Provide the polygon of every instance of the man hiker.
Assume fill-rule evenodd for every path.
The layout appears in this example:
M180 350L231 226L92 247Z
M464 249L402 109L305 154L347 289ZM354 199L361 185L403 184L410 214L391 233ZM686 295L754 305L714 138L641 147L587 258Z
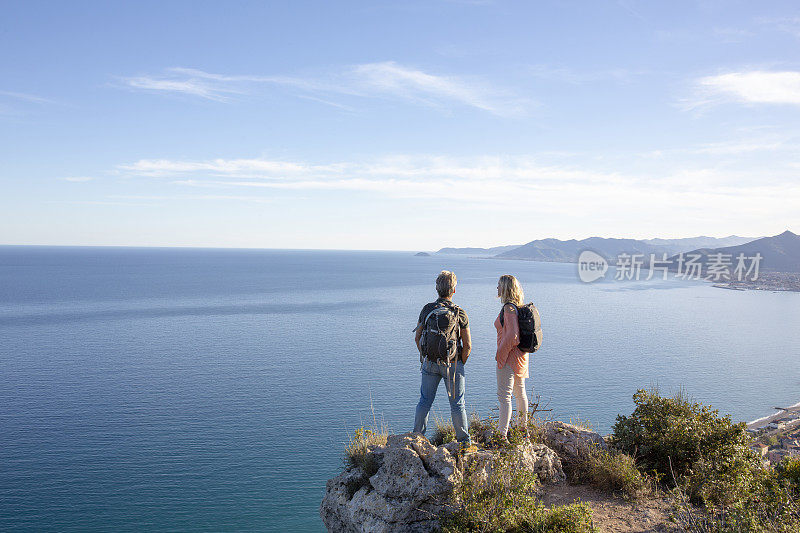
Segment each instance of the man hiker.
M415 343L420 353L421 369L421 393L415 415L414 432L425 435L429 412L434 400L440 381L444 379L450 405L453 424L456 436L462 451L474 451L475 446L471 444L464 398L465 390L465 379L464 366L471 351L471 342L468 317L465 311L451 301L455 293L457 280L455 273L443 270L436 279L436 288L439 298L435 301L427 304L422 308L415 331Z

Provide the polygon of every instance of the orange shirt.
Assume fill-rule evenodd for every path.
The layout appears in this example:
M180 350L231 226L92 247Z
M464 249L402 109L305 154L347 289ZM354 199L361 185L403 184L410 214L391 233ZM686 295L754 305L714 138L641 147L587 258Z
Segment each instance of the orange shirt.
M497 331L497 350L496 354L497 368L502 368L507 364L511 364L516 376L523 378L529 378L528 363L528 353L520 351L518 347L519 341L519 328L517 315L515 310L507 311L505 305L501 313L503 314L504 326L500 322L500 313L494 322L494 325Z

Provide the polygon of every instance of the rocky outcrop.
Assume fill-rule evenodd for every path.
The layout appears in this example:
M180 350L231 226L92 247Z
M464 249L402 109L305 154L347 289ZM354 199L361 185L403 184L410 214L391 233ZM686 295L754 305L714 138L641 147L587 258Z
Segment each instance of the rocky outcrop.
M543 425L544 433L544 440L547 446L553 449L565 463L570 463L587 455L593 449L607 450L607 445L601 435L560 421L548 421Z
M327 482L326 492L320 510L321 518L330 532L427 532L439 529L439 517L447 513L453 503L454 491L465 475L478 484L487 483L495 475L497 451L485 450L459 456L457 442L436 447L420 434L389 435L386 445L372 449L369 463L378 468L371 476L360 467L351 467ZM564 475L558 455L545 445L525 443L502 451L509 464L536 473L542 482L550 483L564 481Z

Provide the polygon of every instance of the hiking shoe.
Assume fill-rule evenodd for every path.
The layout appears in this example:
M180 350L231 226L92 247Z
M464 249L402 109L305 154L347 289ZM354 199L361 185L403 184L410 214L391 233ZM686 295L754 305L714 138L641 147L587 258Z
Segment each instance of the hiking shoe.
M470 442L468 443L462 443L460 444L459 453L463 455L470 453L472 453L477 452L478 448L477 447L474 443Z

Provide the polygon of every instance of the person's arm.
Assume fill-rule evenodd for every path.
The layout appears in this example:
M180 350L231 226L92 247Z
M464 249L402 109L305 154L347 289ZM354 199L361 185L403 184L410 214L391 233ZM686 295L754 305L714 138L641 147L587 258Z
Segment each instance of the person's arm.
M422 329L423 329L419 323L415 331L415 344L419 352L421 353L420 341L422 333Z
M460 335L462 343L461 358L463 363L467 363L466 362L471 352L471 338L469 326L460 330Z
M496 359L498 363L498 368L502 368L505 364L509 354L512 349L519 344L519 328L517 314L515 308L508 304L503 307L503 321L504 323L500 342L498 346Z

